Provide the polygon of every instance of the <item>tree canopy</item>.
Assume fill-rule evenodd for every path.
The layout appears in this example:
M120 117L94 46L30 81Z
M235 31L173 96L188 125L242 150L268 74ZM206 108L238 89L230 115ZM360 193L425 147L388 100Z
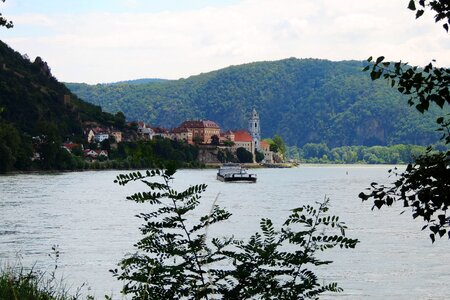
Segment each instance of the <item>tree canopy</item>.
M363 201L373 199L374 207L390 206L399 201L403 203L404 207L410 207L414 218L421 217L426 224L423 229L428 227L431 232L430 237L434 243L436 236L443 237L447 232L450 239L450 218L447 214L450 203L450 150L437 150L429 147L427 153L418 157L414 162L408 165L405 171L401 173L394 170L397 180L391 185L387 186L373 183L369 189L369 193L360 193L360 197ZM419 112L423 114L434 106L444 109L450 104L450 68L435 67L432 62L422 68L415 66L411 67L401 62L386 62L382 55L376 59L373 64L367 66L364 70L369 70L372 80L383 78L389 81L392 87L396 87L399 92L407 96L409 105L414 106ZM416 18L421 17L427 9L434 12L436 22L444 22L443 27L448 33L448 26L450 19L450 1L417 1L411 0L408 6L410 10L416 11ZM442 111L442 115L436 119L438 130L442 133L441 138L448 146L450 142L450 115ZM369 64L373 58L369 58Z
M240 147L236 149L236 155L240 163L252 163L253 161L253 154L242 147Z
M120 112L115 115L103 112L99 106L93 105L82 100L68 90L66 86L56 80L51 74L47 65L42 59L38 58L33 62L0 41L0 63L2 67L0 73L0 149L2 162L0 168L0 172L5 172L13 170L28 170L31 166L31 158L33 154L33 146L35 151L41 151L41 164L34 163L36 168L55 169L65 169L67 165L58 163L68 159L66 150L61 151L61 142L69 139L77 144L83 141L83 123L87 122L107 127L114 126L120 128L124 126L125 118L124 114ZM13 133L18 139L13 141L9 137ZM50 158L44 161L45 157Z

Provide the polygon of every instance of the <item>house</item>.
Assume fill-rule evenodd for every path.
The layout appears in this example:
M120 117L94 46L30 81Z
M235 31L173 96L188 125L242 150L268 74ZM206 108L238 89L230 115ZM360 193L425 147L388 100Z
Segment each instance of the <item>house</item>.
M108 151L104 150L98 150L87 149L83 150L83 151L85 159L92 160L94 160L102 156L106 158L108 158Z
M138 134L142 139L149 140L153 139L153 138L155 134L154 130L147 124L144 124L146 123L141 121L137 123L138 126L137 130Z
M96 126L98 127L95 127L85 130L85 134L87 138L88 143L101 142L104 140L109 138L109 130L105 128L100 127Z
M181 141L185 142L189 144L193 144L193 135L191 131L190 132L187 128L177 127L179 128L174 128L171 132L171 139L177 141Z
M95 134L94 139L94 141L100 143L104 141L105 140L109 139L109 133L102 131L104 132L99 132Z
M211 137L215 135L220 138L220 128L218 124L212 121L208 120L190 120L182 123L178 128L184 128L191 132L192 134L193 141L205 144L211 144Z
M238 131L233 131L234 135L234 146L232 147L233 151L236 151L238 147L239 148L241 147L252 153L254 156L255 152L255 149L252 136L251 136L249 132L245 130L236 130Z
M171 138L171 134L170 134L169 130L165 129L166 128L156 127L151 127L154 133L154 136L158 136L162 138Z
M93 143L95 138L95 133L93 129L89 129L86 133L85 131L85 134L87 138L88 143Z
M111 136L113 136L116 143L120 143L123 139L122 132L120 131L112 131L111 134Z
M223 132L220 133L220 142L222 143L227 141L232 142L234 143L235 137L234 133L230 130Z
M270 144L266 141L262 140L260 143L260 148L262 152L264 155L264 162L268 163L272 163L274 162L273 155L274 154L271 150L270 152Z
M122 132L111 127L112 128L106 128L97 126L95 127L89 127L84 130L84 133L87 139L88 143L100 143L107 139L111 138L109 137L114 137L115 141L118 143L122 141L123 139Z
M62 147L67 150L67 151L71 153L74 150L72 149L78 148L83 149L83 145L82 144L78 144L69 142L70 143L64 143Z

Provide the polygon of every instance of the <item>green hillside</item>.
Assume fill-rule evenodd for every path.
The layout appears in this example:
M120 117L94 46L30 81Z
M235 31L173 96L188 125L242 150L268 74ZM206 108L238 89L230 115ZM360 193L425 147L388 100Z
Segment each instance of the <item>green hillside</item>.
M150 83L160 82L167 81L166 79L152 78L143 78L141 79L129 80L116 82L108 83L105 84L108 85L118 85L122 84L137 85L143 84Z
M0 116L4 121L12 123L15 127L31 135L40 134L38 126L40 122L50 122L56 124L61 135L73 135L78 136L82 134L82 121L95 121L100 124L113 125L116 120L114 116L108 113L104 113L100 107L81 100L69 90L66 86L55 79L46 63L39 58L32 62L0 41L0 107L5 108Z
M68 140L78 142L82 140L82 133L83 122L94 122L100 125L106 126L123 123L123 115L119 114L117 117L109 113L102 112L100 107L83 101L69 91L65 85L57 81L51 74L50 69L42 59L38 58L33 62L12 49L0 40L0 172L15 169L26 169L31 167L30 159L32 155L33 142L32 138L39 136L40 141L47 146L49 155L59 153L61 142ZM53 156L41 161L44 168L52 169L59 160Z
M93 85L70 83L66 84L72 91L87 101L101 106L109 112L123 111L131 120L143 120L159 126L173 127L188 118L206 118L218 122L223 129L243 128L247 127L247 115L255 106L260 114L263 136L281 135L289 145L301 146L307 143L325 143L332 147L346 145L389 145L401 143L414 144L424 144L436 142L438 136L435 131L435 118L422 115L407 105L406 99L383 82L372 82L367 73L360 72L365 63L356 61L333 62L325 60L292 58L284 60L271 62L261 62L229 67L224 69L183 79L141 84ZM439 112L430 112L433 116Z

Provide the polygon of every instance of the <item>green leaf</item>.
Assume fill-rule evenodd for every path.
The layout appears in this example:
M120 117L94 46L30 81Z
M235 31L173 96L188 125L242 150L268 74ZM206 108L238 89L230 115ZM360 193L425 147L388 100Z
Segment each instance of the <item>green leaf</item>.
M380 78L382 73L382 71L380 70L378 71L372 71L370 74L372 80L376 80Z
M369 197L365 194L362 192L357 196L363 200L361 201L364 201L368 199Z
M384 202L383 200L375 200L374 203L375 206L379 209L383 206Z
M416 19L422 16L424 12L424 10L418 10L416 13Z
M385 58L384 56L381 56L377 58L376 63L377 64L381 63Z

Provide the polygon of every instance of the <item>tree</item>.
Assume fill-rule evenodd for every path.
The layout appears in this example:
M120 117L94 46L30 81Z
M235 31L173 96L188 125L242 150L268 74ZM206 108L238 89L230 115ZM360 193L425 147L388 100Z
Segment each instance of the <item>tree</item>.
M229 140L226 140L223 142L224 146L229 147L235 146L234 145L235 143Z
M284 142L280 136L279 135L275 135L273 138L274 145L275 144L278 148L279 151L284 157L286 152L286 147Z
M219 137L216 135L212 135L211 138L211 145L217 145L215 146L219 145Z
M194 136L193 139L194 144L197 145L201 144L203 141L201 137L199 136Z
M38 150L40 157L40 167L44 169L52 169L57 168L58 162L57 157L59 151L64 151L61 146L62 142L58 127L55 123L49 122L41 122L38 124L39 130L42 134L40 138L40 142L38 146Z
M111 149L111 142L109 138L108 139L104 139L100 144L100 146L101 150L105 150L110 151Z
M235 161L235 158L233 154L230 149L226 148L224 149L220 149L219 147L218 151L217 158L221 163L231 162Z
M255 159L257 163L259 163L264 160L265 156L264 157L264 153L260 152L257 150L255 150Z
M115 182L123 186L134 181L140 181L149 187L149 191L132 195L126 198L135 202L151 204L153 210L138 215L144 222L140 229L143 236L136 244L137 252L122 259L119 265L120 269L111 270L114 276L124 281L123 293L131 295L133 300L145 299L295 299L316 298L324 292L339 292L343 290L334 283L324 284L313 271L316 267L332 263L319 258L319 252L336 247L347 248L354 248L359 241L345 236L346 225L335 216L328 215L328 200L315 206L306 205L293 209L279 230L270 219L261 219L260 230L245 241L232 238L215 237L207 241L206 233L209 226L228 219L232 214L214 204L209 214L203 216L197 221L191 220L200 202L201 194L207 189L205 184L191 186L181 192L175 191L171 185L175 171L174 167L169 167L165 170L152 170L142 174L138 172L118 176Z
M236 155L240 163L252 163L253 161L253 154L242 147L240 147L236 149Z
M277 145L275 143L271 143L270 145L269 143L269 149L271 152L278 153L279 149Z
M326 144L319 144L307 143L309 144L305 144L302 148L303 157L306 158L314 158L312 157L320 158L324 156L324 155L328 155L330 150Z
M450 150L436 151L429 147L427 153L418 157L413 163L409 164L403 173L394 172L398 179L390 186L386 186L372 183L368 193L360 193L359 197L364 201L373 199L374 207L380 208L385 205L390 206L397 201L401 201L405 207L411 207L413 218L421 217L425 223L422 230L428 227L431 232L430 237L433 243L437 235L442 238L447 232L450 239L450 218L447 214L450 203ZM436 67L431 63L422 68L411 66L401 62L392 63L384 61L385 57L381 56L377 58L373 64L365 67L365 71L370 70L372 80L383 78L389 81L392 87L396 87L399 92L409 96L408 104L415 107L421 113L428 110L431 105L436 105L441 108L446 104L450 104L450 69ZM450 21L450 1L429 1L421 0L417 1L411 0L408 6L410 10L416 11L416 18L421 17L427 9L434 12L436 22L444 21L443 27L448 32ZM440 116L436 121L442 134L441 139L448 145L450 141L450 115ZM369 64L373 58L368 58Z
M120 111L116 113L114 117L115 117L114 125L119 129L122 130L124 129L126 121L126 118L123 112Z
M13 25L12 21L9 21L3 17L1 13L0 14L0 27L4 27L8 28L8 29L13 27ZM5 2L5 0L0 0L3 2Z
M424 13L426 8L430 9L436 13L434 17L436 23L443 21L443 27L448 33L450 22L450 3L446 0L410 0L409 3L408 8L413 11L416 11L416 18L421 17ZM418 10L416 4L420 5Z
M17 159L16 154L19 149L20 145L19 132L12 125L8 124L0 124L0 173L6 172L12 170Z

